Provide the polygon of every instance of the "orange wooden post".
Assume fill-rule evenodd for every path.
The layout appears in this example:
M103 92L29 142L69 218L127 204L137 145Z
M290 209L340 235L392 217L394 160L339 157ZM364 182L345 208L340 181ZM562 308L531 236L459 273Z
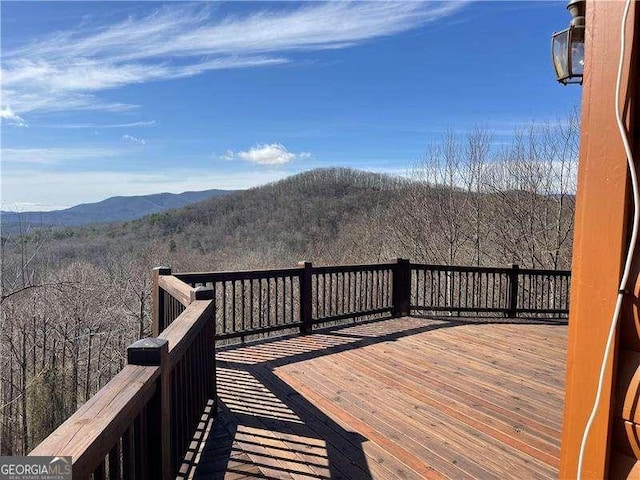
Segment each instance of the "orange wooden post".
M560 468L560 478L576 478L579 452L583 432L595 398L601 361L617 294L632 213L628 189L628 175L624 151L615 122L615 88L620 39L620 25L625 2L604 2L588 0L586 12L586 45L580 152L571 289L565 406ZM612 438L612 420L615 415L614 380L618 341L608 362L606 380L598 414L591 430L583 466L583 478L603 478L608 477ZM633 5L627 26L628 52L633 49L636 63L638 58L638 33L634 33L634 22L639 8ZM626 92L632 64L629 56L625 62L622 92Z

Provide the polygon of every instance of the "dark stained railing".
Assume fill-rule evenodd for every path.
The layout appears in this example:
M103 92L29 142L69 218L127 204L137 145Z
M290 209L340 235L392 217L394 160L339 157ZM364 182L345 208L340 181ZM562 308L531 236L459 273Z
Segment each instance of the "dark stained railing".
M564 315L568 314L569 306L569 296L571 277L571 271L545 270L518 269L517 289L517 302L515 302L515 315L522 313L553 314Z
M314 267L309 263L302 262L299 268L271 270L198 273L178 273L173 276L190 286L209 289L214 300L217 329L216 340L226 340L290 329L297 329L307 333L313 325L352 318L373 317L388 314L392 311L392 283L394 263L367 265ZM171 316L159 320L163 325L171 321ZM160 279L160 285L166 284Z
M316 324L352 318L367 317L390 313L392 309L392 279L394 264L384 264L320 267L311 268L312 316L312 323Z
M207 289L210 293L214 303L214 315L217 326L216 339L221 340L244 337L249 334L253 335L262 334L285 329L300 328L302 324L300 312L300 282L302 268L289 269L175 274L176 278L192 287Z
M173 274L169 267L157 267L153 273L153 338L140 340L127 348L128 365L73 415L32 451L31 455L73 456L73 479L166 479L187 475L208 415L215 413L216 395L215 342L290 330L310 333L316 325L347 320L395 317L419 313L485 314L567 316L571 272L563 271L519 269L516 265L506 268L471 267L413 264L403 258L392 263L361 265L315 267L304 261L296 268L272 270Z
M458 314L476 314L497 313L512 317L524 314L533 314L549 316L567 316L569 306L570 271L521 269L516 265L506 268L454 266L411 264L411 310L426 312L452 312Z
M502 268L462 267L454 266L412 264L411 297L411 303L412 309L420 311L470 313L503 313L509 310L510 280L510 269Z
M304 334L310 332L314 325L350 319L408 315L412 312L467 314L499 314L513 317L524 314L561 317L568 315L568 300L570 281L570 271L519 269L517 265L506 267L477 267L416 264L402 258L392 263L338 266L314 266L309 262L301 262L298 268L269 270L192 273L177 273L171 277L169 269L158 281L165 313L158 320L161 328L169 324L190 300L188 291L180 291L179 284L209 290L214 301L214 315L217 327L217 340L244 339L250 336L297 329ZM177 305L169 309L165 305Z

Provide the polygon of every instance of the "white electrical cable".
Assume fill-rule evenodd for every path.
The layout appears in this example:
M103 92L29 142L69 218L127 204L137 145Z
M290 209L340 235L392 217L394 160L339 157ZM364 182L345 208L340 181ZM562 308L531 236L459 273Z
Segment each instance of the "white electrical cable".
M626 128L623 121L620 109L620 93L625 52L626 30L627 17L632 0L626 0L621 23L620 46L620 53L615 93L615 111L617 124L624 146L632 187L634 212L631 237L625 263L615 307L602 360L596 396L591 412L584 431L579 451L577 475L578 480L582 480L582 468L587 440L600 403L606 370L606 366L616 331L623 299L626 290L636 243L640 221L640 195L634 162Z

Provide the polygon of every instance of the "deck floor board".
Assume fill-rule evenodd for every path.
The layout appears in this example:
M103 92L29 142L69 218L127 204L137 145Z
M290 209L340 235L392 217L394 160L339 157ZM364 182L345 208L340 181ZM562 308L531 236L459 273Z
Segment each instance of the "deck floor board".
M311 335L285 337L219 349L217 355L219 408L191 475L198 479L366 479L556 478L558 470L565 370L566 325L533 321L436 319L407 317L318 330Z

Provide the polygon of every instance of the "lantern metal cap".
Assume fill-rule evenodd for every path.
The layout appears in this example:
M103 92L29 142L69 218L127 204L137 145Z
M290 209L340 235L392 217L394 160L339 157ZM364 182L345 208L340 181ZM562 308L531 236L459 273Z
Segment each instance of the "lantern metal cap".
M585 26L585 14L586 0L570 0L566 7L572 17L571 24L573 26Z

